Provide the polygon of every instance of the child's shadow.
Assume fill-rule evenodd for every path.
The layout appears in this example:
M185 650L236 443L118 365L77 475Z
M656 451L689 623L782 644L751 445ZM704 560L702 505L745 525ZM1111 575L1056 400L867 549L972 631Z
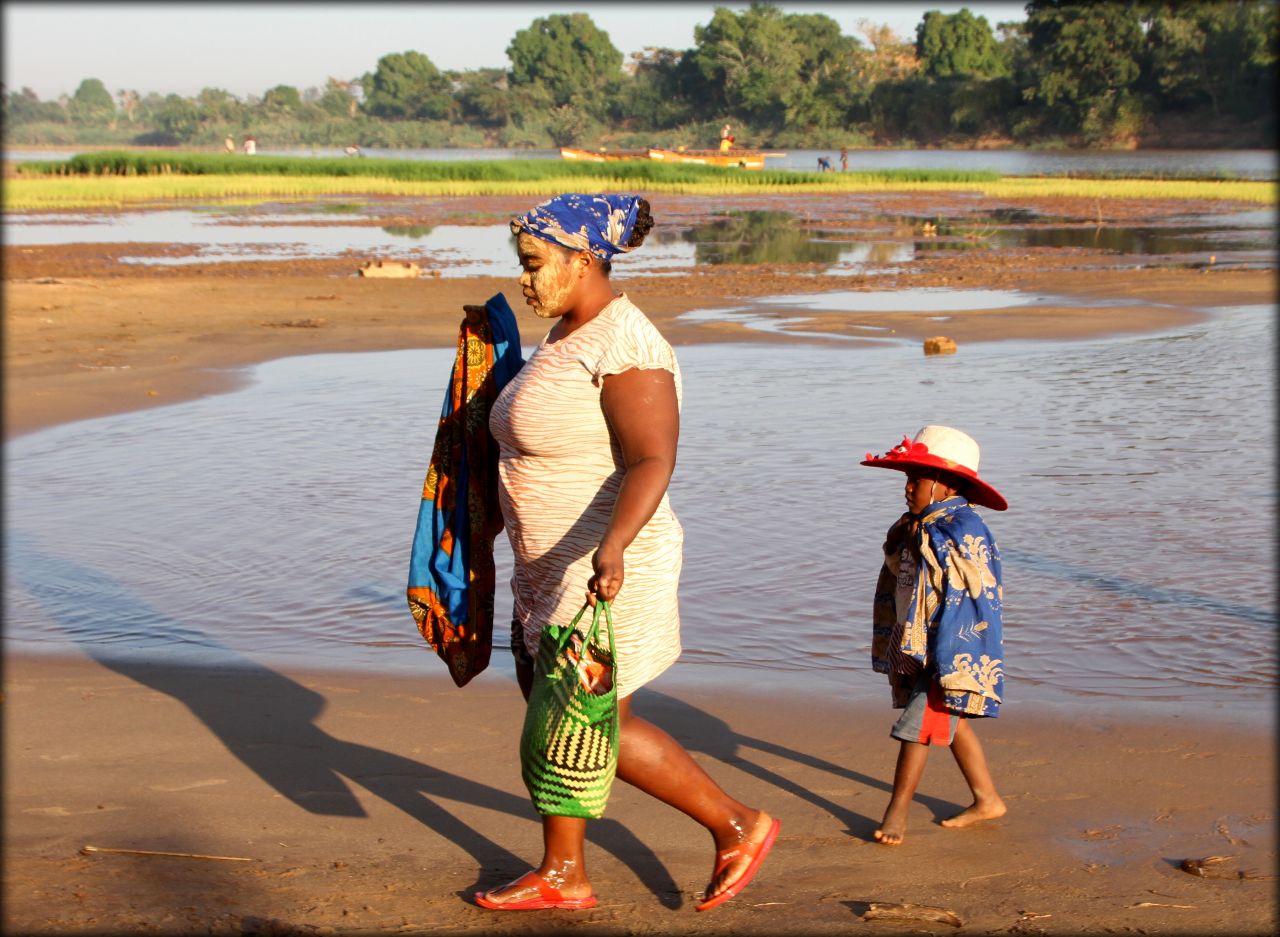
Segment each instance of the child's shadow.
M863 815L799 784L790 778L747 758L744 750L751 749L788 760L884 792L887 797L892 791L892 782L882 780L809 753L796 750L775 742L740 733L723 720L668 695L650 690L642 690L637 693L644 716L671 733L689 750L702 752L796 796L828 812L845 826L850 835L871 841L881 821ZM933 811L936 818L953 815L960 807L946 800L917 793L915 799Z

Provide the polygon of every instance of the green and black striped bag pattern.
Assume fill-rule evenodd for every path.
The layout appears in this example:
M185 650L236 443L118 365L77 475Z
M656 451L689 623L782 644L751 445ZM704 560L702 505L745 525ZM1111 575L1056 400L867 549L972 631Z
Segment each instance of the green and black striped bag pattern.
M608 689L600 693L590 692L581 684L573 662L565 652L589 604L584 606L567 626L549 625L542 632L521 740L522 777L539 814L597 819L603 814L617 768L619 728L616 685L617 678L612 619L607 601L597 601L582 647L593 646L603 651L601 629L602 617L607 624L609 662L615 669Z

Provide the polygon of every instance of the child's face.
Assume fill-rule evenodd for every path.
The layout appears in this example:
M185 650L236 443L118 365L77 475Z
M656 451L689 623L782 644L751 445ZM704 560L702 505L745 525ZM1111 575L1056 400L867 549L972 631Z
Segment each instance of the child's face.
M945 500L956 493L956 489L949 484L945 476L939 476L923 471L908 471L906 475L904 494L909 513L920 515L929 504Z

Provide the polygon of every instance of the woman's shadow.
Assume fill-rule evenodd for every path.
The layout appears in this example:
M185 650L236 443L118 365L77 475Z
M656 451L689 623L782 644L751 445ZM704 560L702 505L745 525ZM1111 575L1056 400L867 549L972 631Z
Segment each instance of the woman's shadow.
M359 785L470 854L478 866L478 880L460 893L469 898L475 887L491 887L526 870L528 863L463 821L439 802L450 801L486 808L533 823L537 818L527 798L410 758L331 735L315 723L328 704L324 696L226 646L203 631L185 626L145 604L112 578L74 561L38 550L20 533L9 533L7 563L9 573L84 652L101 665L180 702L210 730L226 749L281 795L313 815L367 817L348 781ZM652 850L617 820L604 819L591 824L591 840L628 866L665 906L680 906L680 888ZM135 653L139 641L170 652L199 647L199 663L158 664ZM135 652L112 652L112 642L130 634ZM513 712L519 712L518 696L513 685Z
M538 819L526 797L385 750L335 737L315 724L328 702L324 696L222 644L205 632L181 624L147 605L109 576L65 558L37 550L22 533L9 532L7 571L82 650L99 664L184 704L236 758L292 803L315 815L353 817L368 816L347 782L357 784L469 853L478 866L477 880L459 893L469 898L472 890L512 878L528 867L529 863L462 821L439 802L450 801L486 808L534 823ZM747 757L751 749L888 793L891 784L803 751L738 732L721 719L667 694L643 689L636 695L646 717L670 732L692 751L700 751L829 812L854 835L868 839L878 823ZM654 851L617 820L603 819L589 825L589 840L618 858L667 907L682 905L681 890ZM158 663L135 652L139 641L170 651L199 647L199 663ZM127 633L133 636L134 653L113 652L111 643ZM939 814L955 806L942 800L916 795ZM518 711L518 696L513 685L513 712Z

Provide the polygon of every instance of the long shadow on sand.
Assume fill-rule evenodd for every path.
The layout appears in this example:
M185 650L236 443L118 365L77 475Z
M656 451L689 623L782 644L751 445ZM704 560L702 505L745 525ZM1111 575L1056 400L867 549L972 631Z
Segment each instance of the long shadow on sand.
M492 887L528 868L528 863L456 817L439 802L450 801L491 809L533 823L537 818L527 798L391 752L334 737L315 724L328 702L322 695L226 647L209 635L168 618L132 595L117 581L81 564L34 549L22 534L9 532L8 571L84 651L102 666L183 703L232 754L275 790L312 815L359 817L367 815L347 782L356 783L470 854L480 868L473 887ZM651 849L618 821L605 819L590 825L590 839L625 863L666 907L680 907L680 887ZM135 657L137 641L154 637L154 647L172 649L194 645L202 648L200 663L163 664ZM129 637L133 653L112 651L112 643ZM513 685L513 704L519 696Z
M892 789L892 783L772 741L741 733L721 719L671 696L649 690L637 692L636 711L673 735L690 751L702 752L822 809L844 824L851 835L870 840L874 830L879 827L879 818L870 818L805 787L789 777L750 759L746 750L753 750L885 792L885 806ZM929 808L938 817L952 816L964 806L917 792L915 799ZM886 737L886 744L897 744ZM770 809L767 803L759 806Z
M8 570L85 653L103 666L174 699L188 708L228 750L272 788L310 814L359 818L367 815L348 782L355 783L467 852L478 865L478 880L470 887L491 886L526 869L529 863L455 816L440 800L482 807L535 823L537 818L527 798L398 754L332 736L315 723L328 704L324 696L227 647L208 634L169 618L131 594L122 584L96 570L34 548L22 533L8 532ZM644 689L637 696L637 711L667 730L691 751L701 752L827 811L856 836L869 839L878 822L807 788L791 778L746 756L748 751L759 752L888 793L892 784L805 752L734 730L726 721L671 696ZM666 907L681 906L681 889L653 850L616 820L604 819L589 825L589 840L619 858ZM158 663L137 653L139 643L155 646L161 659L175 650L200 648L199 662ZM917 794L938 816L957 811L959 805ZM126 651L113 651L113 643L128 644ZM513 684L513 706L519 695Z

